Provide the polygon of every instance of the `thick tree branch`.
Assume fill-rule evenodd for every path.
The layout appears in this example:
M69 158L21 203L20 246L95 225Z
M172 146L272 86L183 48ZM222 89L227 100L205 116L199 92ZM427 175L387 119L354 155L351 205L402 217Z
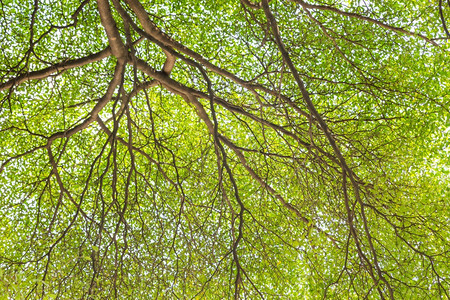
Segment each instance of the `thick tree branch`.
M105 29L110 45L113 55L116 56L119 61L125 62L128 56L128 52L123 42L112 15L110 7L108 0L97 0L98 9L99 11L102 24Z
M27 81L32 80L36 80L45 78L50 76L56 73L58 74L67 70L82 66L99 61L105 58L110 56L112 54L110 46L99 52L81 58L69 60L63 62L57 63L47 68L41 70L29 72L25 74L20 75L6 82L0 84L0 91L8 89L21 84Z
M243 80L234 74L226 70L215 65L198 53L188 48L161 31L149 18L141 4L136 0L127 0L128 3L138 17L146 33L148 33L153 40L163 47L168 47L164 49L176 57L177 54L173 52L172 48L180 52L197 61L210 70L217 74L229 79L243 87L251 91L260 90L275 97L280 98L285 101L300 114L308 118L310 117L308 113L302 110L288 97L283 95L278 91L272 90L259 84L254 84L248 81Z

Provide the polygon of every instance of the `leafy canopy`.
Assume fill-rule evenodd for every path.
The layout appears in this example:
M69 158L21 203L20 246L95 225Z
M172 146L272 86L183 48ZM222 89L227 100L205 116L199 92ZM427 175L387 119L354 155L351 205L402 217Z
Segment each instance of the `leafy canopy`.
M214 299L241 298L258 299L449 299L449 197L450 63L447 22L450 16L449 1L264 0L260 2L240 1L87 0L83 1L2 0L0 4L0 287L4 299L173 299L177 298Z

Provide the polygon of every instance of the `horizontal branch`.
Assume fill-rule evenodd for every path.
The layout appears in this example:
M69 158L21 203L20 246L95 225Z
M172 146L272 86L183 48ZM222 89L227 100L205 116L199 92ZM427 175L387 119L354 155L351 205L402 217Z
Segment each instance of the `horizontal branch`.
M112 52L109 46L101 51L81 58L63 61L64 62L57 63L47 68L41 70L29 72L18 76L6 82L0 84L0 91L2 91L23 83L30 80L36 80L45 78L50 76L55 73L59 73L67 70L82 66L99 61L107 57L111 56Z

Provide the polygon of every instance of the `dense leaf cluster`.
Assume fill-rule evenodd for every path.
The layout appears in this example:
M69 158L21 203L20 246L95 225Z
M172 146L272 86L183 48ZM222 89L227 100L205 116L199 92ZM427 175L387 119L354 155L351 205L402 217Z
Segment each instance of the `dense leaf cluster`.
M450 61L447 22L450 18L450 4L445 1L272 0L194 1L87 0L83 1L1 0L0 7L0 294L9 299L258 299L448 299L450 286L449 180L450 160Z

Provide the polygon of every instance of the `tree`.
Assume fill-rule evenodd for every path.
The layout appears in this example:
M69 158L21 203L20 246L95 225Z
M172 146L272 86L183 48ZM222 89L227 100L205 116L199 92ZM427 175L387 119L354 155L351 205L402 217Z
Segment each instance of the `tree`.
M450 61L447 24L450 2L384 0L380 2L315 0L231 1L158 0L34 1L2 0L1 5L0 46L0 142L1 146L0 291L7 299L146 299L197 298L214 299L239 298L260 299L449 299L449 142Z

